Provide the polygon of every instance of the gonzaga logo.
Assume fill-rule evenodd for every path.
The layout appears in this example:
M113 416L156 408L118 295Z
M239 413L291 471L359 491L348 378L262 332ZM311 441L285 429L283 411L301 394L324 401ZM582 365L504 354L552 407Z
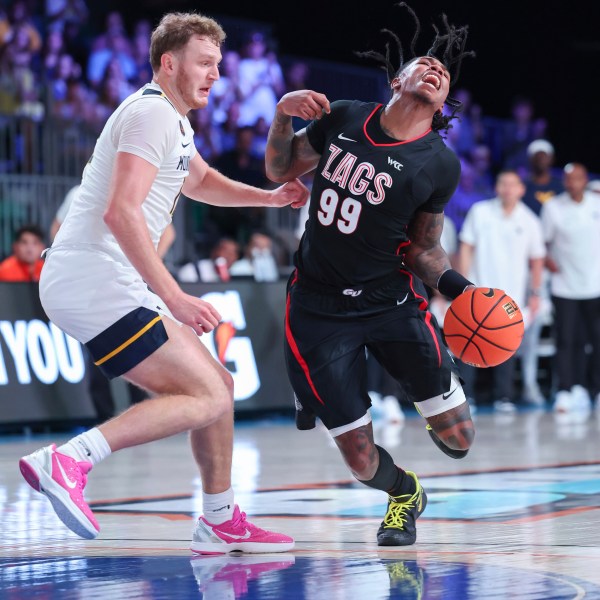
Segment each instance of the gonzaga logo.
M241 401L250 398L258 391L261 385L251 341L249 337L236 336L236 333L246 329L246 320L239 292L232 290L224 292L212 292L202 295L202 299L212 304L219 312L223 319L223 323L210 333L202 335L200 339L215 358L229 370L234 380L234 400Z

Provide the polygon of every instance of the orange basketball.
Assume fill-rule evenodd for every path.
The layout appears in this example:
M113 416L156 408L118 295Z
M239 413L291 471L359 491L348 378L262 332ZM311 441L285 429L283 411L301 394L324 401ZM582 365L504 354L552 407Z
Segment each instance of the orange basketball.
M451 304L445 316L443 330L447 345L454 355L465 363L478 367L491 367L501 364L516 352L521 342L524 332L523 316L521 310L513 299L500 289L488 288L471 288L456 298Z

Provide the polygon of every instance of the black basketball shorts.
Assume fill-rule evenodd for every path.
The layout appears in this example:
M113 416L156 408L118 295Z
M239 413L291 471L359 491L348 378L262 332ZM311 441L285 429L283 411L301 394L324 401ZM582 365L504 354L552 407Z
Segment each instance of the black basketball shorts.
M398 381L409 398L416 403L424 402L423 408L427 405L429 412L420 411L426 416L441 413L465 401L455 365L444 343L435 317L423 307L427 304L419 295L409 295L402 304L388 307L381 311L364 315L324 312L318 295L303 289L292 283L288 291L285 321L285 356L289 379L299 402L317 415L331 432L335 436L370 422L369 408L371 404L367 388L366 349L372 353L382 366ZM331 308L331 298L324 301Z

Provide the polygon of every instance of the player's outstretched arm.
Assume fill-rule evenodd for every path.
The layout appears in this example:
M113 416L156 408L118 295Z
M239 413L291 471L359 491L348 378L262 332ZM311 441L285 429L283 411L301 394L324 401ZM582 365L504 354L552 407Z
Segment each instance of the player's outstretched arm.
M326 96L311 90L300 90L286 94L282 97L277 106L277 110L269 131L265 156L267 176L274 182L285 182L300 176L312 170L317 166L320 156L314 149L308 141L305 128L295 134L292 125L292 117L296 116L306 120L318 119L325 113L330 113L330 105Z
M283 185L273 190L265 190L247 185L230 179L207 165L197 154L190 163L190 173L182 189L183 194L192 199L216 206L228 207L247 207L252 206L281 207L290 205L294 208L299 208L307 202L309 194L308 189L298 180L294 179Z
M128 259L144 280L163 300L177 319L193 328L199 334L213 330L222 317L212 305L198 298L185 294L171 275L160 258L153 244L141 206L148 194L157 173L157 168L142 158L126 152L117 152L111 181L107 208L103 219Z

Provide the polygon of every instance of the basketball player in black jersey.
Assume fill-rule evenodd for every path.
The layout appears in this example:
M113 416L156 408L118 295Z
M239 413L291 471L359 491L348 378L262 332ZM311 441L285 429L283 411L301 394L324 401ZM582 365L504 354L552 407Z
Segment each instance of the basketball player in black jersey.
M269 134L266 156L267 175L275 182L288 181L316 168L307 225L295 258L297 268L289 282L285 324L287 369L301 413L316 414L329 430L353 475L363 484L388 492L388 509L377 535L379 545L410 545L416 541L415 520L425 508L427 498L415 474L397 467L387 451L374 443L366 381L366 349L374 355L414 401L438 447L455 459L465 456L475 435L468 405L453 362L444 345L436 320L428 310L422 281L453 299L472 284L450 268L450 261L440 245L444 209L459 181L460 163L438 132L447 128L456 111L445 117L442 112L445 103L456 109L456 102L448 97L452 66L461 66L467 29L450 26L444 17L445 34L438 32L431 50L404 63L399 38L400 69L392 68L388 54L366 53L384 59L390 78L392 96L387 105L354 101L329 102L325 95L309 90L291 92L281 98ZM294 134L291 122L294 116L313 121L304 129ZM413 51L419 27L411 45Z

